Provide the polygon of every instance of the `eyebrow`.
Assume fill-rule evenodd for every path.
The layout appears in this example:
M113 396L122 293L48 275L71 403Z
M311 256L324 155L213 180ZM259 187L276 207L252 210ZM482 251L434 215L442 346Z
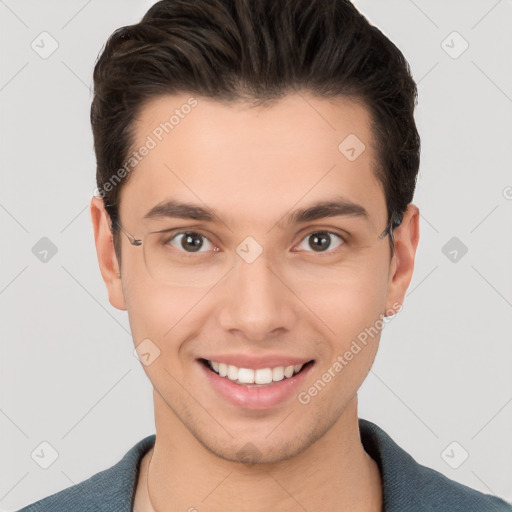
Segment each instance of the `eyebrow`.
M315 203L305 208L296 210L284 217L278 224L281 226L284 224L296 224L314 221L329 217L344 216L349 216L360 217L366 220L370 219L366 209L361 205L348 200L342 197L338 197L333 200L323 201Z
M366 209L361 205L353 202L345 198L339 196L333 199L317 202L305 208L295 210L284 216L276 224L281 227L291 224L297 224L309 222L330 217L343 216L360 217L366 220L370 219ZM215 223L222 223L227 225L222 216L210 208L189 203L185 203L174 200L168 200L156 205L147 212L144 217L145 219L162 218L177 218L197 220Z

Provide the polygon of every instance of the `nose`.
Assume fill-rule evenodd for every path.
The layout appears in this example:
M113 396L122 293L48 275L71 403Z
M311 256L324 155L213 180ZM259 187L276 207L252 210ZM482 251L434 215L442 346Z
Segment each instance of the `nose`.
M235 334L242 334L246 339L254 341L263 341L281 335L286 331L290 331L298 318L296 308L298 302L290 288L277 271L270 264L264 253L250 264L239 257L228 275L225 284L226 293L221 307L219 320L222 328Z

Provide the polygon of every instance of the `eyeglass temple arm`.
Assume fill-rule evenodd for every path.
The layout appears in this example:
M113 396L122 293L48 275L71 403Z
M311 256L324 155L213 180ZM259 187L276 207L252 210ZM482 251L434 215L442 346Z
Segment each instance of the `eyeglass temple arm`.
M385 229L378 238L380 239L385 237L388 234L392 235L392 233L393 229L399 226L403 220L402 215L396 214L393 213L389 222Z
M142 245L142 240L136 238L125 230L119 222L115 222L115 225L125 234L132 246L138 246Z

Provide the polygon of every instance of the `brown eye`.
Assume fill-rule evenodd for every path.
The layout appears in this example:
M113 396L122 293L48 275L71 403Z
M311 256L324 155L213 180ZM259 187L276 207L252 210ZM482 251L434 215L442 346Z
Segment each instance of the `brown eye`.
M338 247L344 243L344 240L337 234L326 231L319 231L308 234L301 242L300 247L302 246L302 249L311 252L326 252L330 249L334 249ZM304 246L305 242L306 242L307 247Z
M203 249L206 241L206 250L210 250L213 248L213 244L204 236L198 233L192 232L186 232L184 233L179 233L175 235L169 240L169 244L177 249L182 250L186 252L205 252L200 250Z

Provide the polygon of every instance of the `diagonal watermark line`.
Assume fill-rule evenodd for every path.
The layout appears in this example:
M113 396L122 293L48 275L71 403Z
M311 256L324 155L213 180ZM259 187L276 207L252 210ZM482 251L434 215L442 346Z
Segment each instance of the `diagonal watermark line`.
M120 377L90 409L61 437L61 441L82 421L112 390L133 370L129 369Z
M80 216L88 207L89 205L87 205L82 209L81 209L79 213L60 231L61 234Z
M484 19L494 10L497 5L501 3L502 0L498 0L480 19L471 27L471 31L472 30Z
M264 437L267 438L283 423L283 422L295 411L290 411L284 418Z
M298 93L300 97L317 113L334 131L335 129L335 128L318 110L302 95L299 91Z
M416 82L417 85L425 78L439 65L439 61L438 61Z
M434 431L412 408L394 391L390 387L372 370L370 370L373 375L396 397L422 424L437 438L439 439L439 437Z
M27 61L9 80L2 86L0 88L0 92L13 80L17 77L20 72L30 63Z
M279 486L282 490L286 492L287 495L297 503L297 505L301 507L301 509L307 512L307 510L291 493L274 477L271 473L267 471L267 473Z
M30 437L11 419L1 408L0 411L15 427L28 439Z
M117 320L99 301L70 273L65 267L61 265L61 268L80 286L98 305L117 323L127 334L131 335L130 331L126 329L126 327Z
M470 234L474 232L492 213L499 207L499 204L498 204L473 228L470 232Z
M508 305L512 307L512 303L497 290L497 288L492 285L476 268L472 264L471 266L492 289L505 301Z
M293 208L308 194L310 193L313 188L317 186L319 182L323 180L332 170L337 165L335 164L334 163L324 175L317 180L317 182L312 185L309 190L306 191L294 204L294 205L283 214L280 219L278 219L266 233L268 234L275 226L279 224L292 209Z
M333 335L337 334L307 305L276 273L267 265L267 267L294 296L320 321Z
M71 479L65 472L61 470L61 472L69 481L72 485L74 485L77 483Z
M484 430L501 412L511 401L512 403L512 398L510 398L490 419L472 436L471 440L472 440Z
M91 93L91 86L86 83L76 72L71 69L71 67L62 60L61 59L61 63L78 79Z
M12 10L12 8L7 5L4 0L0 0L0 4L4 5L26 28L30 28L29 27L21 17Z
M164 369L166 372L195 402L215 421L230 437L234 437L206 408L198 399L177 380L165 367ZM157 390L160 395L165 400L161 393Z
M493 495L497 496L497 493L494 492L493 489L491 489L487 483L483 481L481 477L480 477L473 471L471 471L473 474Z
M219 486L223 484L228 477L232 474L232 471L230 471L212 490L212 491L205 496L201 502L202 503L212 494L217 490Z
M16 482L1 498L0 496L0 502L3 501L12 490L30 473L28 472Z
M420 217L437 233L439 234L439 232L432 223L427 220L425 216L420 213Z
M183 314L180 318L173 326L168 329L164 335L165 338L168 335L170 331L174 329L176 326L184 317L190 313L190 311L196 307L198 303L202 301L206 295L210 293L213 288L235 267L233 266L213 285L209 288L199 300L192 306L190 308L187 312Z
M405 295L408 296L414 292L432 273L440 266L438 265L436 265L416 286Z
M208 206L188 185L173 171L171 167L164 163L164 165L181 183L206 207L208 207ZM224 222L222 222L227 229L231 232L232 232L231 228Z
M28 265L26 265L12 280L0 290L0 295L19 277L28 267Z
M409 2L415 6L436 28L440 29L439 28L439 26L417 5L413 0L409 0Z
M72 21L72 20L76 18L77 15L93 0L88 0L70 19L60 28L63 29Z
M512 98L505 93L497 84L494 80L490 77L473 61L471 61L474 66L494 85L510 102L512 102Z
M1 204L0 203L0 207L16 222L26 233L30 233L29 232L19 220L12 214Z

